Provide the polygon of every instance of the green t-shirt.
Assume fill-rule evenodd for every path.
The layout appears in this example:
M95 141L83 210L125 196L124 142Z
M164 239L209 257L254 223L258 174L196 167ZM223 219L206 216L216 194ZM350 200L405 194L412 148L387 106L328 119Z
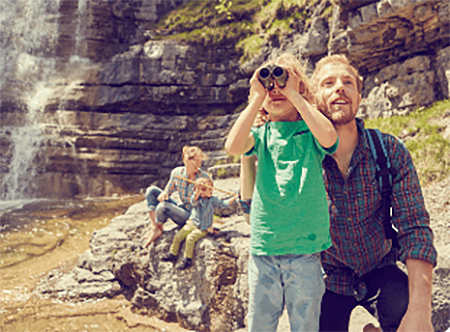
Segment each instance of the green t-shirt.
M294 122L272 122L251 130L255 140L255 146L245 155L257 155L258 163L256 180L251 207L251 234L250 253L254 255L267 255L308 254L323 251L331 246L329 231L329 219L328 206L322 173L322 162L325 154L336 152L338 142L330 148L326 149L321 146L312 134L304 121Z

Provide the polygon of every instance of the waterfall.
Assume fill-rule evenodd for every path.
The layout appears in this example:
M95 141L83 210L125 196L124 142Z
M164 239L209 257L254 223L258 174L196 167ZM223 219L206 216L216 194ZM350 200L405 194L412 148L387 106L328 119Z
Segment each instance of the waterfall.
M75 36L75 50L74 54L70 58L70 63L82 62L88 64L90 59L83 58L83 53L84 53L82 49L81 42L83 38L84 30L83 31L84 24L83 20L86 9L87 4L87 0L78 0L77 20L77 24Z
M43 143L42 129L40 122L43 111L53 86L52 79L55 75L55 60L52 56L52 49L57 40L59 0L1 0L0 5L0 26L1 30L0 47L0 89L2 93L7 92L25 108L16 112L11 112L1 119L8 118L7 124L1 123L0 132L0 139L8 142L9 154L2 152L2 179L0 197L2 201L18 200L31 197L35 177L39 171L35 163L40 148Z

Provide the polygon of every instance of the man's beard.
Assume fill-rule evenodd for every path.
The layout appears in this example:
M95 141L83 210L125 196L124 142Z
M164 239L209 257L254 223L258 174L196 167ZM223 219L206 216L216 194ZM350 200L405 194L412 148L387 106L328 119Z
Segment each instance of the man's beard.
M353 106L350 104L350 109L348 113L343 110L331 111L329 109L325 103L320 103L317 105L320 112L321 111L324 115L324 116L328 118L333 125L344 125L354 121L355 117L353 110Z

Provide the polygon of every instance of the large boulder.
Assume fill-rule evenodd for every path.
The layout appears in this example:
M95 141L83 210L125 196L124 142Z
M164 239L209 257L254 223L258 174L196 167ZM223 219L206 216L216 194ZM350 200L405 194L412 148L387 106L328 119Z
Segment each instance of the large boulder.
M134 311L142 314L155 316L164 320L177 322L184 328L205 331L232 331L242 328L247 311L248 288L247 283L247 268L250 228L243 216L236 214L215 221L215 227L219 229L219 234L209 236L197 242L194 253L193 266L187 270L178 270L175 264L161 260L162 255L167 253L177 229L176 225L169 221L164 225L164 234L147 248L142 248L143 236L149 229L149 219L145 201L130 207L126 213L113 219L108 226L93 233L90 243L90 249L79 257L77 265L69 274L56 275L51 272L38 288L40 295L63 299L93 299L124 294L132 302ZM215 185L222 189L236 188L238 182L236 178L226 185L222 182ZM180 249L178 265L183 255L184 244ZM221 211L214 211L217 216Z

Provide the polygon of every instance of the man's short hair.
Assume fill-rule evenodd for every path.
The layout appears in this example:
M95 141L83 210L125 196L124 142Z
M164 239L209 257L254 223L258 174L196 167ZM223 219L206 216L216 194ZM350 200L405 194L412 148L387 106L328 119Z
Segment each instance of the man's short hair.
M311 79L315 93L319 83L319 77L317 76L321 69L326 65L331 63L334 64L342 64L348 66L355 77L359 94L362 90L362 85L363 81L361 76L359 75L358 70L351 65L349 61L345 55L334 54L334 55L327 56L323 58L316 64L314 72Z

